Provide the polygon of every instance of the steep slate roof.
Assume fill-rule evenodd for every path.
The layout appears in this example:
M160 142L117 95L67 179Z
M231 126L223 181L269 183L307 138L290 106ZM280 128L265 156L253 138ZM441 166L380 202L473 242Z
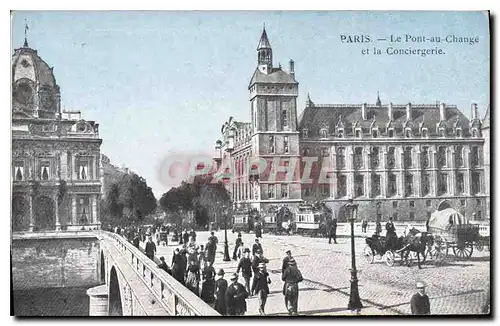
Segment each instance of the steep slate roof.
M319 130L324 127L328 128L329 135L334 134L340 117L344 124L344 134L348 136L353 134L353 124L359 121L363 133L370 134L373 121L375 120L375 126L378 126L381 134L386 134L386 128L389 121L387 105L381 106L367 105L367 120L362 120L362 105L358 104L348 105L316 105L309 103L313 106L307 106L302 113L299 122L299 129L308 128L308 137L319 137ZM419 135L420 122L424 121L424 127L428 128L428 132L430 136L437 134L436 129L436 125L440 120L440 115L439 106L433 105L424 105L412 104L412 117L410 126L414 135ZM444 123L448 135L457 121L463 132L463 136L468 136L469 121L456 106L446 106L446 120ZM396 134L400 134L404 129L406 122L406 105L393 105L393 124Z
M271 46L269 41L267 35L265 28L264 28L258 45L257 50L262 49L264 48L271 49Z
M284 71L280 68L273 68L269 74L265 74L261 72L257 67L250 81L249 88L254 84L257 83L281 84L298 84L298 82L288 73Z

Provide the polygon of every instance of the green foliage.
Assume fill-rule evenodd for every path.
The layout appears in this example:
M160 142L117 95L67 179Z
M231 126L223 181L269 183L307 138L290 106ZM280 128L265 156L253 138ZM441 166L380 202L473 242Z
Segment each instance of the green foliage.
M143 220L147 216L153 213L156 209L157 203L151 188L147 186L146 180L135 174L124 175L121 180L111 185L104 199L101 204L102 222L113 225L118 224L128 224Z
M195 213L195 221L197 225L204 226L208 224L212 221L223 220L223 207L229 207L231 203L229 194L222 182L212 183L212 176L197 176L192 183L183 182L179 187L172 188L164 194L159 201L160 205L169 216L175 216L179 225L178 217L184 218L187 216L186 212L192 209Z

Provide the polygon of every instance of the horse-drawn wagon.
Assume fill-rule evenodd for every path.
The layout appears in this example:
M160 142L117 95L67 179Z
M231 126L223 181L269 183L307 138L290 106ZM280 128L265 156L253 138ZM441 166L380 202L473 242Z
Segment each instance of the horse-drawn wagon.
M429 219L427 226L428 232L432 234L434 238L434 242L429 251L430 255L438 262L443 262L452 250L456 257L463 259L471 257L475 246L482 249L482 240L479 231L479 225L469 223L464 216L452 208L448 208L443 210L434 212Z

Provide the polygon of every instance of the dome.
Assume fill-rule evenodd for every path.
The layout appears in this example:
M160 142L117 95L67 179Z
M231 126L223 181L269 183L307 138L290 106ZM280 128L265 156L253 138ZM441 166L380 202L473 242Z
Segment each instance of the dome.
M26 44L21 48L15 49L12 59L12 99L13 117L48 118L55 118L60 109L60 90L56 82L52 69L43 59L38 56L37 51L31 48Z

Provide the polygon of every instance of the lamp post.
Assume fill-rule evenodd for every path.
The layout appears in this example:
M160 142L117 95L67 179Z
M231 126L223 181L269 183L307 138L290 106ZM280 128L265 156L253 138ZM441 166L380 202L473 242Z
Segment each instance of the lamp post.
M229 254L228 242L227 235L227 213L225 212L226 206L223 206L223 210L225 226L225 237L224 252L224 256L223 261L227 261L226 262L231 260Z
M351 281L350 290L350 296L348 306L348 310L359 312L363 306L362 305L359 295L357 274L355 258L355 249L354 226L354 220L357 218L358 204L354 204L351 198L346 206L349 213L351 230L351 276L350 283Z

